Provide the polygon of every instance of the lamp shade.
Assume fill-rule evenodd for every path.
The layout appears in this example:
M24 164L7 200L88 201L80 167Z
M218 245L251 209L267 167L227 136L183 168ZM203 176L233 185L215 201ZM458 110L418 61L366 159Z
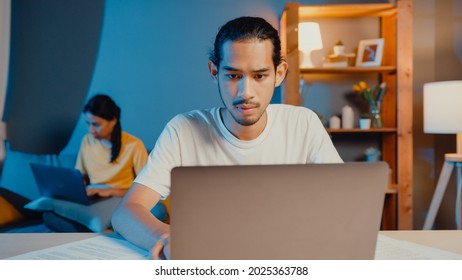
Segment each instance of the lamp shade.
M449 134L462 133L462 80L460 81L450 81L426 83L423 88L424 96L424 133Z
M323 47L319 24L315 22L303 22L298 25L299 32L298 34L299 46L299 50L305 52L309 52L315 50L322 49Z

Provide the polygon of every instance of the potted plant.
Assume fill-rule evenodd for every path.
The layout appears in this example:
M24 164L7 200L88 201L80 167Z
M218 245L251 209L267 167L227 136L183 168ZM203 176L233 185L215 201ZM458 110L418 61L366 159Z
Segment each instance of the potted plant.
M333 51L335 56L339 56L343 54L344 52L344 46L343 42L339 40L340 41L337 41L333 48Z
M371 119L369 114L367 113L363 113L360 115L359 124L360 129L370 129L371 123Z

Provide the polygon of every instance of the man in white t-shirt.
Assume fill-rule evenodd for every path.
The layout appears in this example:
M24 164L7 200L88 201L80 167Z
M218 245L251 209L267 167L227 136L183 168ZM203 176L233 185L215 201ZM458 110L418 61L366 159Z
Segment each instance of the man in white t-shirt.
M317 115L307 108L277 104L269 105L275 89L283 82L287 71L287 63L282 59L280 41L277 31L264 19L252 17L241 17L227 23L218 31L208 66L213 79L218 84L218 90L224 106L207 110L197 110L176 116L167 124L150 155L147 163L113 215L112 222L114 229L128 240L139 246L152 251L154 257L168 258L169 253L168 246L169 226L155 218L149 211L160 199L168 196L170 192L170 173L172 168L178 166L281 164L338 163L342 161Z

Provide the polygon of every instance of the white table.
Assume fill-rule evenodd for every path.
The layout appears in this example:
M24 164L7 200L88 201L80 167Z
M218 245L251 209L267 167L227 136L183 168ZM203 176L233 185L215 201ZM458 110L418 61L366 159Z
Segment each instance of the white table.
M462 231L455 230L441 231L419 231L383 231L379 233L379 241L376 248L380 248L380 244L390 248L384 241L393 241L392 244L395 248L401 246L403 250L394 252L393 259L405 259L412 255L404 254L405 250L409 250L408 245L420 246L419 251L426 250L431 253L435 250L445 250L443 251L462 255ZM16 234L9 234L5 233L0 235L0 259L11 257L22 254L55 246L66 244L99 236L101 234L91 233L36 233L28 234L24 233ZM107 236L119 238L116 234L103 234Z

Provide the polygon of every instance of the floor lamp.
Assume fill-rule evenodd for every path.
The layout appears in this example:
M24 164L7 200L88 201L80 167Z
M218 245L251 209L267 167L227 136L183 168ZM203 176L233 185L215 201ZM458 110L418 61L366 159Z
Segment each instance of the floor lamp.
M424 230L428 230L432 228L435 218L445 192L454 167L456 167L457 177L457 191L455 216L457 229L461 230L461 199L462 177L462 111L461 107L462 103L462 81L447 81L443 82L424 83L424 133L449 134L457 134L457 144L456 153L445 154L445 159L430 206L423 228Z

